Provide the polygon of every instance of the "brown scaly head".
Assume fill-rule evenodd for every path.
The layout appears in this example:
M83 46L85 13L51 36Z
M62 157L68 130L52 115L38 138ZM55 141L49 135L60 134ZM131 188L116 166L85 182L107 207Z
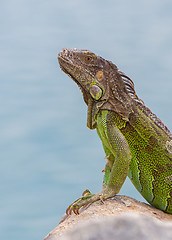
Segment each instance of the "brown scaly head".
M69 49L64 49L58 54L58 59L61 69L75 81L82 91L85 103L88 105L88 117L87 126L92 129L95 128L93 119L95 114L99 109L103 109L112 110L120 114L124 119L128 119L128 116L131 110L132 99L129 93L133 94L136 99L137 97L134 90L134 85L132 81L122 73L118 69L113 63L102 58L87 50ZM126 84L124 80L124 79L126 79Z
M64 49L58 54L58 59L61 69L75 81L82 91L85 103L88 105L87 125L90 129L94 129L96 127L95 116L97 112L101 109L114 111L120 115L123 119L128 121L130 113L134 111L136 105L145 114L152 119L155 123L158 126L168 134L172 139L172 135L166 126L162 122L149 108L145 106L143 101L137 97L135 90L134 84L130 78L125 75L125 74L118 70L117 66L111 62L100 57L90 51L86 50L70 49Z

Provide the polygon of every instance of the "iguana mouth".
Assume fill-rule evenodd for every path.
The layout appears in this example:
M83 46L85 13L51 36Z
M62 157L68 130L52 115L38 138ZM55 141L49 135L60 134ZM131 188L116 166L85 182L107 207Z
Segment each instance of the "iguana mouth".
M63 56L62 53L59 53L58 58L59 63L60 67L64 73L68 75L77 85L81 91L82 92L85 103L88 104L88 94L87 92L77 79L68 71L67 67L64 66L69 65L71 67L81 69L79 66L75 65L68 59Z
M81 90L83 90L83 88L79 82L67 69L68 68L64 66L65 64L69 65L74 68L74 67L77 68L77 66L75 65L69 60L65 58L60 54L58 55L58 59L60 66L60 67L64 73L68 75L68 76L74 80Z
M62 66L60 66L60 67L64 73L68 75L77 85L83 94L85 93L85 90L84 89L79 82L72 74L67 71L67 69Z

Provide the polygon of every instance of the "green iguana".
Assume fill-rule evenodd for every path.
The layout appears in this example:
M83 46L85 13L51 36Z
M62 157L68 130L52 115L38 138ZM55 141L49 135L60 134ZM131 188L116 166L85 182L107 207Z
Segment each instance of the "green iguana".
M166 126L162 122L144 103L136 94L134 84L131 79L122 72L118 70L117 66L111 62L104 59L87 50L65 49L58 54L58 59L61 69L77 83L83 94L84 101L88 106L87 125L91 130L96 128L103 145L107 160L104 172L103 188L99 193L91 194L87 189L81 198L78 199L67 208L67 214L75 213L79 215L79 209L82 207L101 199L103 200L116 195L120 190L127 176L127 174L136 188L150 204L168 213L172 214L172 135Z

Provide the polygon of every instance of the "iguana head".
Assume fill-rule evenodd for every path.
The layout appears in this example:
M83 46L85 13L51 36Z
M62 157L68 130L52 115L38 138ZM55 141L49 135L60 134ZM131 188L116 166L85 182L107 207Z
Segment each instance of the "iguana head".
M96 103L96 109L104 109L111 110L115 111L125 118L129 117L128 116L128 111L130 102L130 98L128 93L124 82L122 78L122 73L118 69L115 64L98 56L90 51L86 50L70 49L64 49L58 54L58 59L61 69L75 81L80 88L83 94L84 100L89 108L89 102L92 109ZM133 84L131 80L130 81L130 86Z
M81 89L84 96L84 101L85 99L86 104L88 104L88 98L91 98L90 97L96 101L98 101L104 96L106 88L105 76L104 72L106 67L106 62L102 58L87 50L68 49L64 49L59 53L58 58L61 69L75 81Z

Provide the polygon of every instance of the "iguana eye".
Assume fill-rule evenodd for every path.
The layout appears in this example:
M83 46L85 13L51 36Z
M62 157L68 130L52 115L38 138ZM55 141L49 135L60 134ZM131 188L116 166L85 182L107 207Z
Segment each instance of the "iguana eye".
M93 59L92 56L88 55L89 56L85 56L85 61L86 63L90 63L92 60Z

